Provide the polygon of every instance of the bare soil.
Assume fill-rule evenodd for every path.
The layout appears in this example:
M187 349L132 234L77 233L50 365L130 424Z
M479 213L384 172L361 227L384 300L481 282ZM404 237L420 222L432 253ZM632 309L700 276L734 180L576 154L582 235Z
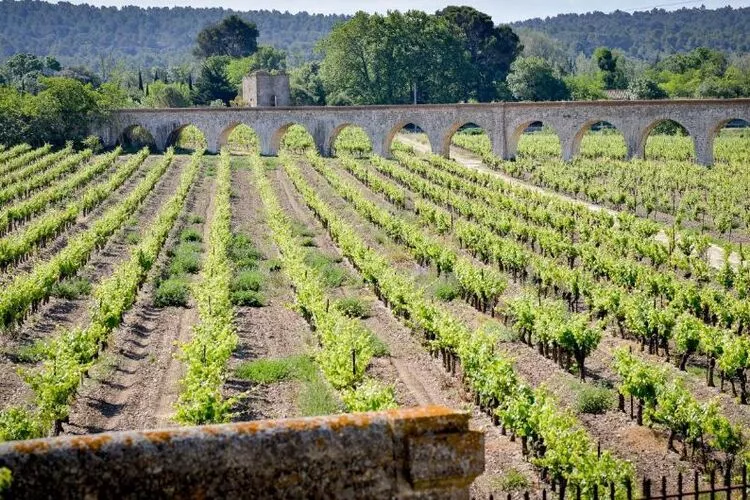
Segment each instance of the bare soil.
M39 311L25 322L19 330L10 335L4 334L0 339L0 373L6 374L0 382L0 405L4 407L22 404L30 399L31 393L28 387L21 379L17 372L17 368L31 368L34 364L26 362L18 357L19 349L30 346L36 341L55 335L62 328L72 328L78 325L86 325L94 298L84 297L76 300L51 297L47 303L40 307ZM101 251L94 252L86 266L77 274L95 284L111 273L115 266L129 255L126 238L127 230L121 229L112 235ZM185 160L177 157L173 164L160 180L133 216L135 223L132 230L139 231L148 226L162 204L175 189ZM112 194L107 206L111 206L133 189L138 181L131 179L123 188ZM94 220L88 216L82 223L87 227ZM63 247L65 243L60 243L59 249ZM77 228L76 233L84 229Z
M182 363L175 357L180 345L190 339L192 327L197 321L197 310L191 303L189 307L155 307L153 303L155 287L154 276L168 261L166 249L174 246L178 241L181 230L188 224L190 215L199 215L203 221L198 228L206 241L213 208L214 181L204 174L210 159L206 159L198 181L189 194L180 218L171 231L148 281L140 292L135 304L125 316L122 325L114 333L107 351L107 363L85 384L71 408L70 423L64 427L67 434L79 434L125 430L137 430L175 425L170 420L179 391L179 381L183 373Z

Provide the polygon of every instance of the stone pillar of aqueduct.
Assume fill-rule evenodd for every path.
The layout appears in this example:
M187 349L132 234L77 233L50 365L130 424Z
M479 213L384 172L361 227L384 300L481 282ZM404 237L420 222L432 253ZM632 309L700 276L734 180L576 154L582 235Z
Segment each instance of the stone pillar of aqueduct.
M262 155L276 155L284 132L293 124L303 125L312 136L320 153L329 157L337 134L348 125L360 126L369 135L375 153L388 158L394 135L407 124L418 125L427 135L434 153L447 156L452 135L464 125L473 124L483 128L489 136L495 155L509 160L515 156L519 137L530 124L540 121L559 135L564 160L573 159L578 152L583 135L594 123L607 122L622 132L626 142L628 159L644 157L646 139L655 126L666 120L672 120L683 126L694 140L697 163L708 165L713 164L713 142L717 132L731 120L741 119L750 122L750 99L717 100L611 101L525 103L327 107L248 108L196 108L119 110L92 132L102 138L105 145L114 146L131 127L141 126L150 133L158 149L162 150L172 144L182 128L192 124L202 131L207 139L209 153L218 151L238 124L246 124L258 134Z

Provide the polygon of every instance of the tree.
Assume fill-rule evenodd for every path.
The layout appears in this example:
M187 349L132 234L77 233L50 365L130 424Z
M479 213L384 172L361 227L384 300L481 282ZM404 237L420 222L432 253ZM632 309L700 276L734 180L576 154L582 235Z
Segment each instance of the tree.
M190 92L187 85L178 83L168 84L158 81L151 84L149 90L149 95L145 97L144 102L147 106L155 108L164 108L187 107L191 105L191 99Z
M21 53L15 55L8 60L5 65L11 78L22 91L26 91L29 84L36 81L41 72L44 68L44 62L36 56L32 54Z
M199 75L193 86L193 99L196 104L207 105L216 100L221 100L226 105L237 96L237 89L231 85L226 72L226 68L229 61L228 57L211 57L206 59L201 67Z
M324 85L319 73L320 68L320 64L316 62L307 63L292 70L290 76L290 86L291 100L294 105L326 105L326 95Z
M604 47L599 47L594 52L592 57L598 66L605 89L625 89L627 86L627 80L620 63L621 57L613 53L611 49Z
M565 84L549 63L538 57L523 57L516 60L511 66L511 72L508 76L507 80L509 88L516 99L527 101L541 101L564 100L569 99L569 92Z
M657 82L652 79L645 76L642 76L631 81L628 87L628 92L630 100L639 100L664 99L668 97L667 93L661 88Z
M319 49L324 55L321 67L321 75L328 94L334 96L346 96L347 101L354 104L392 104L412 102L415 98L419 102L453 102L460 96L465 95L465 72L468 66L468 55L465 50L461 34L457 27L446 20L417 11L410 11L405 13L391 12L385 16L360 12L347 22L336 26L328 36L320 42Z
M197 40L197 45L194 50L194 55L200 58L209 58L215 56L228 56L234 58L248 57L257 51L257 45L258 29L254 23L248 22L236 15L231 15L220 23L208 26L198 33Z
M465 46L469 53L470 73L466 83L471 97L481 101L490 101L497 98L498 92L498 84L504 81L508 74L511 65L523 48L518 37L509 26L495 26L490 16L471 7L463 6L450 6L437 12L437 16L445 18L460 29L465 38Z
M254 54L250 56L229 61L227 68L227 75L230 81L238 90L241 86L243 77L254 71L261 70L272 72L278 72L286 70L287 65L286 60L287 56L285 52L269 46L260 46Z

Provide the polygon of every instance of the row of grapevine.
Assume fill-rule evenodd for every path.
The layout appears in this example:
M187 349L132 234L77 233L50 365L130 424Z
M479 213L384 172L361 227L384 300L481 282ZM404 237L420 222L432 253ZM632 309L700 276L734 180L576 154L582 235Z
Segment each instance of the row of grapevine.
M600 327L593 328L589 326L592 320L582 315L567 316L563 303L552 301L541 302L536 298L526 296L513 300L508 305L506 314L513 322L523 341L530 345L536 343L541 353L565 365L569 363L558 349L573 340L582 349L581 356L593 349L601 335ZM705 449L713 449L723 453L730 463L746 445L745 440L738 428L732 427L724 416L720 415L715 403L710 406L711 412L704 414L692 413L693 424L696 429L709 429L701 432L701 437L710 438L710 442L701 440L701 446ZM719 357L719 363L724 373L735 375L732 379L736 378L741 380L750 354L750 339L727 334L722 341L725 354ZM700 344L700 333L703 323L686 313L676 320L675 335L678 345L691 341L693 352ZM681 434L672 428L669 420L662 419L665 426L679 438ZM582 366L583 356L576 363ZM670 437L670 447L675 436ZM710 434L714 428L718 434ZM695 402L690 408L698 407ZM426 202L417 200L417 204ZM683 357L683 369L686 357ZM579 356L573 348L574 355ZM744 394L740 401L744 402ZM704 416L710 414L710 418Z
M438 274L452 272L458 281L462 297L474 307L483 312L493 312L499 298L506 289L507 280L493 268L474 264L440 241L429 236L418 226L393 215L366 199L358 189L340 179L332 169L320 158L316 155L308 153L307 158L310 163L331 185L341 197L352 203L353 207L366 219L380 227L396 242L405 245L411 252L420 265L432 265L436 267ZM394 190L384 188L387 183L381 182L375 184L389 193ZM376 177L366 177L364 180L372 182ZM350 163L344 158L344 163Z
M615 161L611 150L602 153L609 161L579 158L570 163L554 159L539 161L535 159L521 159L515 162L504 162L493 155L487 137L482 135L455 134L453 141L458 145L481 155L484 163L542 186L574 196L582 196L595 203L605 203L619 210L623 209L648 215L656 211L668 213L682 222L693 222L703 228L711 229L730 238L733 229L740 227L747 233L750 226L750 202L746 195L750 185L750 172L747 167L750 150L747 139L731 138L725 141L733 156L709 169L683 161L656 162L652 161ZM598 142L607 142L607 137L600 137ZM677 146L673 139L669 147L673 149ZM604 145L599 149L608 149Z
M13 158L30 150L31 150L31 145L25 144L19 144L13 147L9 148L3 145L0 151L0 165L4 164Z
M51 168L30 177L25 177L14 183L8 185L3 189L0 190L0 203L4 203L19 197L28 196L31 192L55 182L65 175L78 167L83 162L89 159L93 154L91 150L87 150L71 155L71 151L64 150L49 157L64 153L64 158Z
M595 484L601 491L612 483L621 484L633 479L632 465L614 458L606 451L599 455L594 444L572 415L560 411L544 390L533 390L519 379L512 366L512 362L496 353L497 332L483 327L472 334L457 318L429 301L410 276L395 270L392 263L367 245L316 192L304 179L297 166L286 161L285 170L309 207L323 223L341 250L394 313L403 318L412 329L423 333L434 350L441 351L460 360L465 380L482 406L489 409L515 435L520 437L525 451L533 462L559 482L563 488L570 483L580 486L582 498L591 498Z
M49 168L56 166L57 162L70 155L74 150L69 146L56 152L42 155L32 162L26 164L20 169L0 177L0 187L4 190L15 185L20 182L24 182L29 180L35 176L45 172Z
M695 349L707 355L709 361L708 384L713 386L713 367L717 362L722 369L722 377L728 377L734 390L734 380L739 381L740 401L747 402L747 390L742 381L750 364L750 355L745 355L742 341L725 329L736 322L737 333L742 333L748 323L748 302L740 300L715 298L725 296L716 290L707 289L702 293L688 283L665 285L665 280L654 280L654 273L624 274L617 258L612 260L620 274L606 273L596 264L602 262L584 257L580 269L569 270L547 257L537 255L518 244L507 240L502 233L492 234L497 228L487 221L486 207L472 212L477 223L458 221L453 224L457 239L483 260L494 262L523 280L530 278L536 285L540 295L552 292L562 296L573 306L581 297L596 317L616 325L620 332L631 334L654 352L661 346L669 359L669 343L676 331L675 322L681 311L686 311L712 324L703 329L702 341ZM418 200L418 209L431 215L422 219L432 224L441 209ZM426 181L420 180L421 191L439 201L445 202L444 192L438 188L426 189ZM376 159L372 163L385 172L399 174L397 170ZM707 314L722 307L724 314ZM670 304L665 311L662 303L666 301ZM444 219L450 216L444 211L440 217ZM483 209L486 215L478 217ZM605 276L614 282L608 283Z
M18 169L26 167L32 162L48 154L51 150L51 145L46 145L33 150L26 145L19 145L3 153L6 158L0 165L0 180Z
M230 287L232 272L228 249L231 239L231 178L230 157L227 151L222 151L216 175L215 211L210 222L208 243L200 276L191 291L198 308L199 322L194 326L192 339L181 347L179 357L186 365L186 372L181 381L181 390L176 406L176 421L195 425L228 421L234 399L222 396L222 387L226 377L227 363L238 343L238 339L233 323L235 313L230 296Z
M563 248L571 270L577 258L583 266L591 268L594 275L598 278L606 277L629 288L666 290L673 294L679 283L691 295L699 295L702 309L706 311L709 318L724 319L732 321L726 327L735 327L740 333L747 323L748 311L747 303L734 297L730 293L702 286L700 276L694 281L686 281L667 268L657 274L642 263L634 261L601 241L590 242L595 231L588 229L581 235L582 243L574 243L572 236ZM540 253L550 252L554 257L561 253L554 249L560 245L554 242L553 235L541 236L534 227L536 222L528 217L515 222L512 214L505 214L498 220L499 215L504 213L503 206L509 204L507 199L503 200L504 205L493 203L490 211L483 204L495 195L486 192L479 198L480 204L458 195L447 196L425 179L393 170L392 166L376 160L374 165L390 175L397 175L400 182L408 182L411 188L430 196L443 205L447 206L470 219L483 219L495 231L502 236L511 234L521 243L530 245L533 251L535 242L540 246ZM730 274L740 299L746 296L750 270L744 268ZM637 234L633 239L644 239L652 230L638 229L628 217L621 217L623 228L620 232L635 230ZM458 179L450 179L450 187L459 191L469 189ZM428 181L434 181L446 174L433 167ZM548 219L554 219L556 211L551 206L538 216L543 219L546 212ZM421 176L428 168L422 164L414 168ZM587 226L580 218L576 224L584 230ZM515 213L524 209L522 204L511 210ZM610 240L622 241L614 232ZM437 181L438 185L445 186L447 181ZM414 162L403 162L412 168ZM467 169L472 175L476 175L471 169ZM653 286L655 281L659 283L658 287Z
M74 275L88 260L91 253L102 248L112 234L126 222L156 185L171 164L174 156L173 150L169 150L164 157L126 197L108 210L86 230L72 238L63 249L50 259L35 266L31 272L18 275L0 292L0 328L7 329L23 322L29 314L35 310L40 303L48 298L53 285L63 278Z
M49 212L17 232L0 238L0 269L17 263L25 259L36 249L44 246L48 241L73 225L81 214L85 214L105 200L137 170L149 155L148 149L143 149L118 168L116 172L107 180L91 187L82 193L77 199L66 206ZM22 203L0 212L0 217L24 213L27 205ZM115 159L107 155L102 161L91 165L91 169L103 169ZM80 173L85 175L88 169ZM32 202L35 198L31 198L27 201Z
M365 372L374 354L373 335L358 319L348 317L337 308L329 306L332 298L327 294L318 270L306 263L307 250L295 236L293 225L282 209L270 183L266 177L260 159L256 157L252 160L255 178L267 216L274 240L281 253L282 269L292 283L295 292L297 309L315 330L321 348L315 358L326 380L336 389L342 391L342 396L349 410L366 408L370 410L382 410L396 406L392 388L381 386L373 380L365 380ZM286 163L295 161L290 157L282 154L282 162Z
M91 321L87 326L64 331L46 342L41 350L44 360L40 367L22 372L23 378L32 387L35 397L35 411L29 414L18 408L7 409L4 416L0 416L0 422L17 421L16 428L0 428L0 433L12 439L35 437L46 433L52 428L55 435L61 431L69 413L70 405L82 381L107 345L110 334L122 323L124 314L135 302L139 289L145 281L183 207L200 169L202 152L194 154L188 166L183 170L177 189L170 199L160 208L153 223L149 225L139 244L131 250L130 257L117 266L111 275L98 284L93 291L95 302L91 312ZM25 435L29 430L33 430L32 435ZM10 413L15 419L7 418Z
M0 209L0 235L13 230L17 225L25 222L44 210L51 204L70 197L80 188L115 164L122 151L119 147L112 152L102 156L92 163L64 181L56 183L28 198L15 204Z

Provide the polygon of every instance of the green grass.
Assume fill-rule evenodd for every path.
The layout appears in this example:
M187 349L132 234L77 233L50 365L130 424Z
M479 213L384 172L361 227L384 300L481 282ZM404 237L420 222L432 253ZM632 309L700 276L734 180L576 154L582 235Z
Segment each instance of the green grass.
M201 233L197 230L193 228L188 228L183 230L180 234L180 241L185 242L202 242L202 237Z
M530 485L528 480L524 475L514 468L510 468L501 475L501 476L493 478L491 481L491 485L493 489L504 492L509 492L527 489Z
M314 361L311 357L302 355L278 359L261 359L245 363L238 367L235 373L238 378L261 384L269 384L289 380L296 380L302 382L298 395L297 404L301 416L312 416L333 414L341 411L341 404L330 387L323 378Z
M322 280L326 287L331 288L335 288L344 284L349 277L348 273L339 264L342 259L335 259L327 256L316 250L310 250L305 257L305 263L309 266L317 270L321 275Z
M445 280L441 280L437 285L435 289L435 297L444 302L450 302L459 296L460 292L460 288L458 282L454 279L449 279Z
M576 394L575 408L578 413L595 414L603 414L613 408L615 401L615 392L611 389L598 385L592 385L580 382L576 382L574 386L574 390Z

